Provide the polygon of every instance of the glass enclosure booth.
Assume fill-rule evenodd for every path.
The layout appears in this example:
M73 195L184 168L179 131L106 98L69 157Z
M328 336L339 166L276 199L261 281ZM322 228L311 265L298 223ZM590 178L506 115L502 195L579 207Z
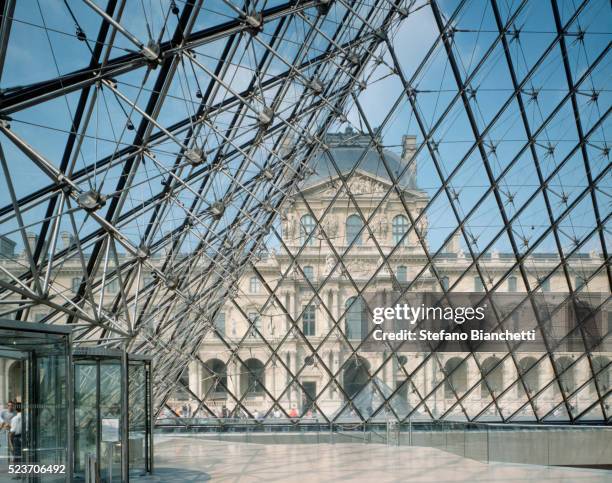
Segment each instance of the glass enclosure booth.
M72 471L72 399L68 396L72 393L71 328L67 327L0 319L0 425L0 481L60 482L71 481Z
M74 473L75 481L127 482L131 476L139 476L152 472L151 378L151 363L149 358L130 354L117 350L92 347L81 347L73 349L74 374Z

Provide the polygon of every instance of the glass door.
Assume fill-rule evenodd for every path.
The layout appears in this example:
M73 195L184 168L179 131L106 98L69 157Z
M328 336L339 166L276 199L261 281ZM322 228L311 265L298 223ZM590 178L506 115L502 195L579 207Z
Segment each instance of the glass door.
M117 358L88 358L75 361L75 480L84 481L88 459L95 458L100 483L121 482L121 396L122 392L121 371L121 361Z
M61 482L70 480L71 468L72 440L70 436L71 407L68 396L71 381L70 346L70 328L50 327L40 324L6 320L0 320L0 371L9 378L0 385L0 483L17 480L32 482ZM36 468L36 472L22 473L23 465Z
M24 449L27 459L47 468L61 464L67 460L69 434L68 433L69 424L68 389L68 371L69 365L63 355L55 353L54 348L39 348L31 353L30 364L32 374L28 377L29 395L35 403L28 408L27 415L30 430L27 444ZM54 475L41 474L40 478L46 482L64 481L65 475Z
M150 360L142 356L133 356L119 350L88 347L74 349L74 385L75 419L74 435L75 441L75 481L84 481L86 472L91 470L94 459L97 482L108 483L124 481L130 476L141 476L152 470L152 448L150 384Z
M144 475L148 469L148 451L149 447L148 428L149 409L147 404L148 396L147 384L148 376L145 364L141 361L130 361L128 374L129 394L129 399L128 403L129 411L129 470L131 476L137 476Z
M122 392L121 387L121 366L119 361L101 361L99 366L100 376L100 423L101 429L100 436L100 458L99 462L101 481L108 482L121 481L121 398Z
M96 362L75 362L74 371L75 382L74 387L75 397L74 404L75 410L74 451L75 479L84 481L88 458L98 456L98 423L97 410L98 388L98 368Z
M29 365L29 352L4 348L0 352L0 369L6 379L0 389L0 482L9 481L13 475L9 474L9 465L21 463L23 453L21 448L23 439L19 440L20 448L14 448L14 439L10 432L11 422L19 412L23 422L24 403L27 401L24 386L27 387L27 369Z

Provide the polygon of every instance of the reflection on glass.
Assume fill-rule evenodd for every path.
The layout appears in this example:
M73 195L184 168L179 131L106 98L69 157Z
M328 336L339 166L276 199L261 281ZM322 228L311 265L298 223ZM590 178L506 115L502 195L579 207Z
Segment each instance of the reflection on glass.
M148 409L147 401L148 397L147 390L147 378L146 369L144 365L138 362L130 362L128 371L129 387L129 456L130 474L135 475L144 474L147 469L147 462L146 457L148 448L147 439L147 431Z
M97 455L97 438L98 434L97 415L97 365L94 363L76 363L75 368L75 474L76 477L85 475L86 463L88 455Z
M100 364L100 420L101 424L100 473L102 481L121 481L121 452L120 448L121 434L120 416L121 400L121 370L119 362L105 362Z
M97 462L100 481L106 483L121 481L121 370L120 359L114 360L86 360L78 361L75 365L75 477L84 478L87 466L87 457L95 457Z
M68 338L63 332L53 333L19 328L17 323L10 322L7 326L0 326L0 374L6 378L0 386L0 482L10 477L7 473L10 463L34 465L56 465L63 468L63 472L45 475L45 482L66 481L67 474L68 422L69 416L67 394L68 352ZM21 424L16 423L17 418L21 418Z

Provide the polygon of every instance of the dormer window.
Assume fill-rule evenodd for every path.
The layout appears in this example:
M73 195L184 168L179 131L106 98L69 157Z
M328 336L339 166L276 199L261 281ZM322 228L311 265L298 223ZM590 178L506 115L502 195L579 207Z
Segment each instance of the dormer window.
M353 244L356 245L362 245L362 233L363 223L361 219L358 215L352 215L347 218L346 223L346 239L347 245Z

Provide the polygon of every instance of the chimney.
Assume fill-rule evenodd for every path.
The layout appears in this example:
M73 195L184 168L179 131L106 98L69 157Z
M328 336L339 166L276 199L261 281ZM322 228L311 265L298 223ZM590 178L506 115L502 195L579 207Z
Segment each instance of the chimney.
M0 258L7 258L12 259L15 255L14 251L15 249L16 243L4 235L0 235Z
M38 239L38 237L35 233L29 232L26 235L29 248L31 253L34 253Z
M68 232L65 231L61 232L61 237L63 245L63 248L66 249L72 244L73 238L71 234Z
M406 177L408 181L408 185L412 187L416 188L417 166L417 161L415 157L416 147L416 135L404 135L402 138L402 153L401 157L409 166L409 167L406 173Z
M446 245L445 248L444 252L449 253L459 253L461 245L460 246L461 236L461 232L458 231L458 232L453 235Z

